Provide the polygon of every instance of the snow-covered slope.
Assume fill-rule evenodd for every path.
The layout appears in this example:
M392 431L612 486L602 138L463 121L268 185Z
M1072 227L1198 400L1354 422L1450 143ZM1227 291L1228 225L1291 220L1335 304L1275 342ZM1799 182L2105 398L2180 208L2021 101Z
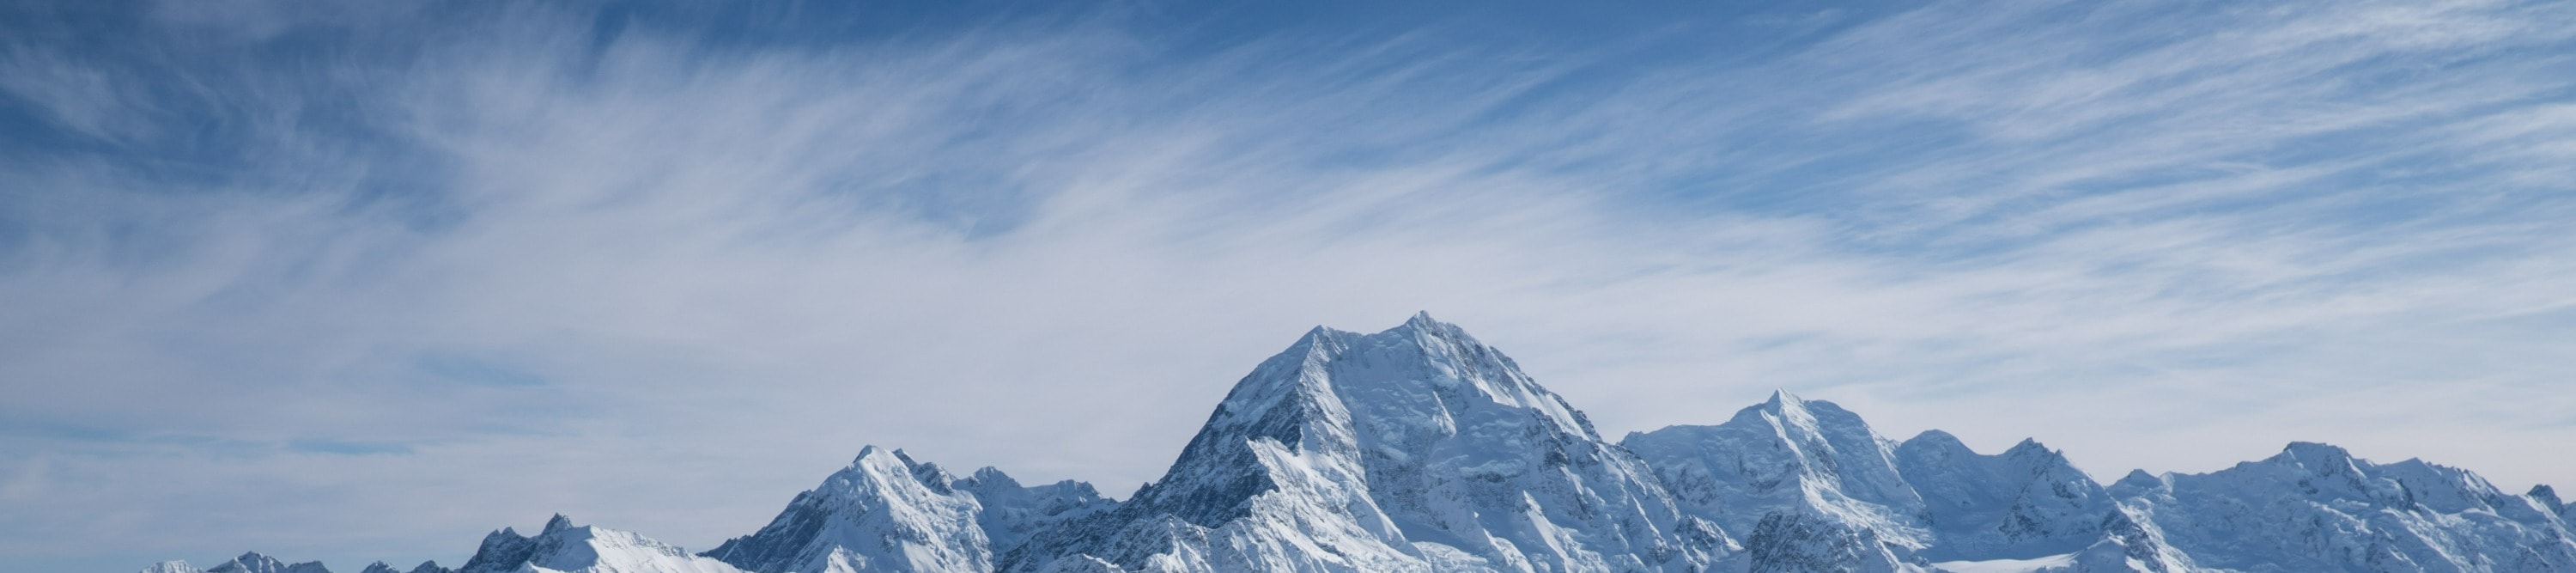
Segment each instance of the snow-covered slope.
M331 573L321 562L309 562L286 564L277 559L254 552L248 552L227 562L206 568L204 573Z
M965 572L991 570L991 545L977 522L981 507L972 495L952 488L953 478L935 465L917 463L904 454L869 446L848 467L830 476L820 487L798 495L772 523L752 535L731 540L705 554L748 570L768 572L881 571Z
M202 571L183 560L173 560L160 562L144 568L138 573L202 573Z
M1722 529L1681 516L1639 458L1602 440L1583 415L1524 375L1514 363L1455 327L1421 315L1394 329L1368 335L1318 328L1241 380L1164 476L1117 509L1047 530L1003 559L1004 571L1037 571L1067 559L1092 568L1167 571L1689 570L1710 565L1736 549Z
M247 552L242 555L220 564L202 569L197 568L182 560L163 561L144 568L140 573L331 573L321 562L308 562L288 564L274 558L255 552Z
M693 555L677 547L657 542L633 533L589 526L574 526L566 516L557 515L534 537L522 536L507 528L488 535L482 547L460 571L500 571L516 573L742 573L738 569L714 559Z
M573 525L559 514L536 536L496 530L456 572L426 562L409 573L1308 572L2034 572L2576 572L2575 509L2546 486L2508 495L2470 472L2411 460L2381 466L2321 444L2293 444L2279 456L2200 476L2134 472L2106 488L2061 454L2029 439L1995 455L1979 453L1945 432L1929 431L1902 442L1887 439L1850 410L1780 392L1716 425L1671 427L1606 443L1583 414L1524 374L1513 361L1452 325L1419 316L1375 335L1317 328L1240 380L1162 477L1119 503L1076 481L1027 486L990 467L961 478L895 450L868 447L848 466L792 500L768 525L698 556L625 532ZM253 552L203 571L173 560L142 573L328 573L318 562L289 565ZM395 573L381 562L363 573Z
M2075 552L2101 539L2105 520L2116 508L2101 485L2070 464L2063 455L2028 439L1998 455L1978 455L1950 434L1929 430L1899 445L1896 450L1899 473L1924 501L1924 516L1934 535L1925 556L1937 560L1959 557L1982 559L2032 559Z
M986 468L960 480L933 464L917 462L902 452L869 447L847 468L836 473L815 489L798 495L772 523L752 535L731 540L704 554L747 570L764 572L883 571L959 572L992 571L995 551L1008 551L1033 530L1055 522L1111 508L1115 503L1099 496L1089 485L1071 481L1025 488L997 469Z
M1628 436L1621 444L1646 459L1684 510L1746 535L1746 567L1752 571L1916 571L1934 569L1937 561L1953 568L2162 572L2191 570L2189 559L2165 546L2159 533L2116 505L2105 489L2055 451L2028 440L1998 455L1978 454L1949 434L1931 430L1899 444L1876 433L1857 415L1834 404L1776 392L1769 401L1741 410L1724 425L1678 426Z
M1662 482L1685 511L1731 531L1751 532L1746 540L1754 570L1812 570L1823 567L1893 570L1903 568L1906 555L1929 545L1934 537L1925 518L1925 501L1903 480L1895 462L1896 443L1876 434L1857 416L1828 402L1809 402L1779 391L1768 402L1740 410L1726 423L1714 426L1675 426L1653 432L1631 434L1621 443L1653 466Z
M2475 474L2414 459L2382 465L2355 458L2339 447L2296 442L2272 458L2207 474L2151 476L2138 471L2112 485L2110 493L2163 531L2170 544L2203 566L2252 572L2411 571L2576 572L2576 542L2571 542L2565 520L2544 496L2505 494Z

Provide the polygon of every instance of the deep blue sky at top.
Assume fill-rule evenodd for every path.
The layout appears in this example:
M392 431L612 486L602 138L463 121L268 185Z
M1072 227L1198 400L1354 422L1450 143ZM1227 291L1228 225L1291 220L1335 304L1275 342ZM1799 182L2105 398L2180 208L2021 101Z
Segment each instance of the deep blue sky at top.
M631 30L649 30L711 53L935 45L965 34L1047 33L1068 28L1115 29L1135 44L1129 58L1101 71L1152 81L1174 70L1260 50L1258 58L1338 60L1350 77L1389 72L1418 56L1461 60L1476 73L1545 70L1549 77L1480 112L1507 125L1519 114L1548 115L1653 79L1647 74L1684 62L1699 70L1739 70L1748 76L1710 97L1750 97L1809 89L1797 70L1758 70L1787 54L1856 25L1916 6L1906 2L1627 2L1593 5L1541 2L1263 2L1241 3L1137 2L1132 3L972 2L573 2L546 5L588 15L588 29L558 29L586 40L595 56ZM302 100L294 111L298 126L341 145L368 149L377 169L355 192L371 200L436 202L437 159L378 129L365 85L417 62L425 48L510 16L513 3L443 2L369 6L284 2L265 9L211 3L190 12L239 11L194 28L155 18L155 2L11 2L5 26L18 47L36 47L149 80L134 85L162 128L147 136L101 141L45 119L45 111L20 100L0 108L9 135L0 143L19 157L112 160L171 182L170 191L263 186L243 179L269 175L243 167L268 139L232 97L287 92ZM1811 210L1819 204L1796 199L1826 189L1833 175L1866 168L1877 154L1917 155L1960 142L1943 125L1894 130L1898 138L1852 138L1793 132L1752 134L1731 151L1761 153L1771 164L1759 173L1729 172L1724 164L1673 172L1661 186L1624 190L1658 210L1721 203L1730 208ZM1007 218L1016 203L989 190L948 189L916 198L932 215L954 208ZM1356 163L1404 161L1410 139L1374 145L1363 136L1328 157ZM2029 24L2088 17L2091 8L2068 6L2045 11ZM1629 161L1635 158L1527 157L1532 163ZM1387 106L1438 105L1427 101L1389 101ZM424 204L419 215L434 222L436 207Z
M239 167L264 150L263 124L235 120L248 111L230 98L292 93L298 128L371 153L370 179L350 190L369 200L411 202L424 225L437 222L438 159L380 131L366 86L417 62L425 49L522 12L583 13L588 29L560 29L603 51L632 30L647 30L711 54L937 45L965 34L1043 34L1073 28L1116 31L1134 50L1099 73L1173 83L1175 72L1223 59L1299 68L1303 58L1334 62L1341 77L1368 78L1431 56L1458 62L1462 82L1481 74L1525 72L1545 77L1447 128L1442 137L1504 136L1526 116L1563 115L1592 101L1671 80L1676 67L1726 80L1698 88L1710 100L1768 100L1773 112L1818 112L1827 100L1801 98L1908 79L1903 68L1830 75L1783 63L1844 31L1925 7L1915 2L1626 2L1584 5L1538 2L1259 2L1255 3L783 2L747 6L715 2L572 2L529 8L508 3L446 2L367 6L324 3L208 4L187 10L208 21L174 26L148 2L11 2L6 25L15 46L35 47L144 79L127 86L149 101L153 133L107 141L70 132L21 99L0 107L1 144L16 157L115 161L171 182L173 193L209 187L259 188L242 180L270 175ZM1850 200L1854 183L1912 165L2011 152L1975 136L1973 126L1943 118L1906 118L1825 128L1746 116L1734 119L1726 139L1670 149L1652 184L1620 189L1643 212L1730 210L1829 216L1866 228L1913 214L1873 212L1869 199ZM2012 27L2039 32L2078 25L2115 32L2051 57L2062 66L2106 64L2188 39L2174 32L2266 9L2211 3L2013 6ZM2254 159L2290 163L2404 148L2417 127L2458 117L2438 114L2415 121L2282 139L2254 152ZM913 192L912 204L931 217L973 218L986 227L1014 220L1025 199L961 173L937 192ZM2442 68L2524 57L2550 48L2512 47L2487 53L2383 67L2354 61L2334 81L2354 92L2401 88ZM1948 223L1979 224L2024 211L2028 205L2004 205L1976 216L1917 229L1934 234L1853 234L1917 247L1950 246L1967 250L1914 251L1918 255L1982 254L1993 236L1942 233ZM1424 154L1419 137L1351 137L1320 159L1387 164ZM2433 208L2421 196L2377 195L2335 205L2346 224L2376 224ZM2207 176L2188 170L2111 173L2061 185L2055 194L2131 188ZM1530 166L1577 172L1640 158L1551 153L1542 147L1516 159ZM2410 167L2355 170L2342 175L2365 184L2422 178L2437 183L2452 174ZM2128 118L2112 117L2072 137L2119 137ZM1042 102L1009 102L981 114L1052 113ZM1439 92L1381 103L1390 108L1438 105ZM2397 156L2397 160L2439 165L2442 149ZM2527 207L2507 200L2484 206L2486 216ZM2294 192L2264 195L2260 204L2300 199ZM1971 178L1949 184L1982 185L1998 182ZM2157 81L2190 82L2189 74Z

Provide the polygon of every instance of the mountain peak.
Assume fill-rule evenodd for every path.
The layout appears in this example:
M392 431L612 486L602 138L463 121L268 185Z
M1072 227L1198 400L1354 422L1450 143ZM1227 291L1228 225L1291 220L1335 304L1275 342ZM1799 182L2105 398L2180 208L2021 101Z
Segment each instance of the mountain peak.
M989 570L991 541L977 527L977 515L981 507L972 494L955 489L955 479L935 465L915 460L902 451L868 444L849 466L830 475L818 487L799 494L769 525L748 536L734 538L701 555L750 571L914 570L931 571Z
M2535 484L2525 495L2541 502L2550 511L2554 513L2564 513L2568 506L2556 493L2551 486L2544 484Z
M1840 426L1855 426L1841 429L1866 434L1870 432L1857 415L1844 410L1830 401L1808 400L1782 389L1775 391L1762 403L1740 409L1726 424L1770 425L1775 423L1804 428L1816 428Z
M542 529L540 535L552 534L562 530L572 528L574 526L567 516L561 513L556 513L548 520Z
M1426 310L1422 310L1409 317L1403 326L1419 328L1454 327L1454 326L1441 322L1432 317Z
M2318 471L2330 473L2352 467L2355 459L2348 450L2334 445L2314 442L2292 442L2286 446L2281 453L2268 460L2277 463L2285 463L2299 465Z
M1965 444L1954 435L1938 429L1930 429L1919 433L1914 437L1904 441L1908 444L1921 444L1936 445L1943 450L1968 450Z
M863 446L861 450L853 459L851 466L855 467L863 464L870 458L882 455L888 455L892 454L888 450L872 444L868 444Z
M2034 438L2025 438L2002 454L2006 457L2015 458L2038 458L2045 459L2063 457L2060 453L2048 448Z
M1813 405L1818 404L1832 407L1832 403L1818 401L1812 402L1783 389L1775 389L1764 402L1738 410L1736 417L1754 416L1759 417L1765 414L1784 420L1814 418Z
M1775 389L1766 400L1766 404L1777 408L1789 404L1803 403L1803 399L1782 389Z
M140 573L202 573L202 571L194 567L183 560L171 560L157 563L143 569Z
M1048 562L1090 563L1083 554L1130 570L1143 567L1148 556L1190 545L1182 554L1208 561L1185 570L1314 570L1290 563L1341 563L1327 570L1425 570L1423 543L1442 549L1433 557L1550 570L1643 570L1669 559L1708 559L1679 557L1658 537L1679 519L1642 462L1601 440L1591 424L1560 397L1537 384L1504 354L1451 325L1418 312L1400 325L1367 335L1319 327L1239 380L1167 472L1094 525L1094 533L1015 551L1004 571L1043 570Z

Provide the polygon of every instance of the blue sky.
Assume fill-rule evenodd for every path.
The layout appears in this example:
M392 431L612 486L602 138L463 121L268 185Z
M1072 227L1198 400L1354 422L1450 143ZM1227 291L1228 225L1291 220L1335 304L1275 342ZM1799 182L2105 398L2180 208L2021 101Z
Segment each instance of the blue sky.
M0 571L129 571L165 558L211 563L248 549L353 571L369 561L461 563L485 531L558 513L700 549L755 528L869 443L960 469L995 464L1026 481L1084 479L1119 497L1158 474L1233 380L1316 324L1374 332L1423 309L1500 347L1611 433L1721 420L1776 388L1846 404L1898 439L1939 427L1988 452L2034 436L2106 481L2130 470L2202 472L2269 455L2291 440L2330 441L2382 462L2417 457L2479 471L2510 491L2576 478L2576 361L2576 4L2507 1L2161 2L1414 3L774 3L221 2L17 2L0 6L0 549Z

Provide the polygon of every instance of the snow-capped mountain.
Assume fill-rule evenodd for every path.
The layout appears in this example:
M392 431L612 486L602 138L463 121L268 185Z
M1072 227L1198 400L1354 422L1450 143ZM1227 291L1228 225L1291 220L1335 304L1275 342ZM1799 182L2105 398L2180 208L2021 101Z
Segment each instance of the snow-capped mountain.
M1120 507L1044 530L1002 559L1001 571L1037 571L1068 558L1093 569L1176 571L1686 570L1705 567L1735 550L1723 531L1681 516L1641 459L1602 440L1592 425L1563 399L1539 386L1506 357L1456 328L1421 315L1389 331L1368 335L1318 328L1241 379L1167 472Z
M751 571L877 571L882 570L956 572L994 570L994 555L1012 549L1034 529L1117 506L1099 495L1087 484L1069 481L1032 488L1022 486L997 469L986 468L965 479L955 478L934 464L918 463L900 451L888 451L870 446L854 462L815 489L798 495L772 523L751 535L731 540L705 554Z
M1895 462L1895 443L1874 433L1859 417L1827 402L1807 402L1780 391L1764 404L1745 408L1726 423L1713 426L1678 426L1627 436L1620 444L1648 462L1680 507L1727 530L1750 534L1746 541L1754 570L1809 570L1825 566L1897 571L1906 556L1932 542L1923 499L1903 481Z
M2277 456L2206 474L2152 476L2137 471L2111 486L2111 493L2163 531L2170 544L2203 566L2239 571L2469 571L2556 572L2576 571L2576 542L2571 542L2563 512L2544 488L2539 495L2507 495L2473 473L2412 459L2383 465L2357 459L2341 448L2317 443L2293 443Z
M307 562L288 564L274 558L255 552L247 552L226 562L202 569L197 568L184 561L177 560L160 562L143 569L143 573L331 573L321 562Z
M1947 433L1932 430L1900 442L1878 434L1854 412L1780 392L1714 426L1676 426L1606 442L1582 413L1458 327L1421 315L1375 335L1317 328L1240 380L1162 477L1120 502L1074 480L1029 487L990 467L961 478L895 450L865 447L851 465L797 496L767 526L697 555L626 532L574 525L559 514L533 537L505 528L487 535L474 557L452 572L426 562L409 573L1272 572L2074 572L2576 572L2576 543L2568 532L2576 511L2546 486L2508 495L2470 472L2415 460L2375 465L2328 445L2295 443L2278 456L2205 475L2134 473L2106 487L2074 467L2062 453L2028 440L1997 454L1978 453ZM289 566L254 552L202 572L175 560L144 569L144 573L327 573L318 562ZM379 562L364 573L395 573Z
M564 515L553 516L537 536L523 536L508 528L488 534L481 548L459 572L490 571L516 573L743 573L738 569L718 560L691 554L677 547L661 543L633 533L590 526L576 526Z
M1996 456L1975 453L1946 432L1930 431L1900 443L1875 433L1860 417L1829 402L1804 400L1780 391L1767 402L1741 410L1726 423L1713 426L1678 426L1628 436L1621 443L1655 468L1664 485L1684 511L1746 535L1746 567L1752 571L1911 571L1996 563L2028 563L2032 567L2076 568L2082 551L2091 570L2175 571L2188 569L2181 558L2163 549L2153 532L2137 527L2102 487L2056 452L2030 440Z

